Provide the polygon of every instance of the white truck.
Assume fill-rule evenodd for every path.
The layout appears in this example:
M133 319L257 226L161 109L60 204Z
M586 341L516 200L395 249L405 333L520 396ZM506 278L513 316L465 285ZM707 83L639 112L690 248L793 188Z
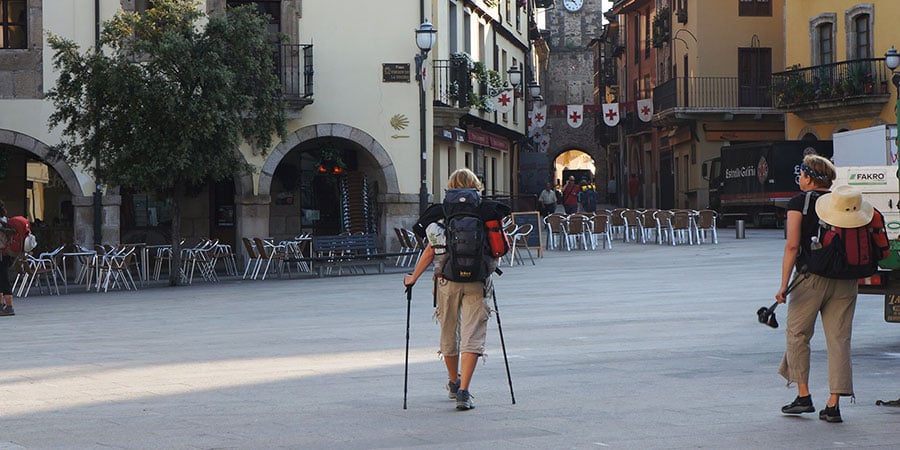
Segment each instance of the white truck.
M891 243L891 257L881 262L882 269L874 276L860 281L860 293L873 294L885 294L884 316L886 321L900 323L900 181L898 181L898 160L897 129L896 125L881 125L863 129L837 133L833 134L833 160L837 169L837 176L835 186L844 184L853 186L862 191L865 199L884 214L887 233Z

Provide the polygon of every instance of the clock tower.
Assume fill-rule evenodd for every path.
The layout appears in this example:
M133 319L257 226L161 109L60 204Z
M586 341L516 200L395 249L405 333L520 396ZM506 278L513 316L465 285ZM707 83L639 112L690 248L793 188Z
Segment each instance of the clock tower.
M544 133L550 135L550 144L547 151L550 166L549 170L554 173L554 178L562 178L562 173L555 171L555 167L580 168L593 161L593 180L601 199L606 199L607 173L606 151L595 138L594 128L598 121L602 123L599 113L600 105L594 105L594 55L591 40L599 36L602 30L603 4L602 0L561 0L554 9L546 9L546 40L549 50L547 64L542 74L541 91L547 108L548 118ZM568 105L583 106L583 124L575 128L567 121Z

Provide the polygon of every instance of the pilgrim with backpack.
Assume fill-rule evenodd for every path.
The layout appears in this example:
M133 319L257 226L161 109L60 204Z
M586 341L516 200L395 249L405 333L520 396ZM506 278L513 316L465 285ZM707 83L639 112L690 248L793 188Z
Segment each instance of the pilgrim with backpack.
M787 204L786 240L782 257L782 271L781 284L775 296L777 303L788 303L786 331L786 349L778 372L790 384L797 384L797 396L794 401L782 407L782 413L792 415L816 412L809 387L810 367L810 343L819 315L827 346L829 396L824 408L819 411L819 418L830 423L843 422L839 406L840 396L854 396L851 362L851 345L852 325L858 291L857 278L871 275L877 268L877 262L886 255L886 238L881 214L862 198L862 194L850 186L841 186L830 191L836 173L832 161L817 155L806 155L800 167L799 186L802 192L791 199ZM790 295L785 292L790 284Z
M21 216L7 217L7 212L4 204L0 200L0 316L10 316L15 315L13 307L12 285L9 280L9 269L14 260L26 252L32 251L37 244L34 236L30 231L30 225L27 219Z
M473 409L474 405L469 389L478 358L484 354L486 330L490 312L489 299L492 293L491 275L497 268L500 256L509 250L509 243L500 223L512 211L504 204L481 198L482 183L470 169L458 169L450 176L444 202L427 209L412 228L419 238L427 238L428 242L413 272L405 276L404 285L411 288L433 261L435 265L434 277L435 317L441 326L440 349L447 370L449 398L456 400L456 408L460 410Z

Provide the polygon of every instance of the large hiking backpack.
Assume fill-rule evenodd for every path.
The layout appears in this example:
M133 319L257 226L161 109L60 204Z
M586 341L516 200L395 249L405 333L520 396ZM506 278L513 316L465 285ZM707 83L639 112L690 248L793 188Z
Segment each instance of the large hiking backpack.
M810 246L810 251L807 261L807 269L811 273L834 279L855 279L868 277L878 272L878 262L890 255L889 244L884 226L883 215L875 208L873 216L868 224L855 228L842 228L829 225L820 220L818 232ZM803 212L805 216L809 207L810 191L807 196Z
M446 246L449 256L442 270L443 277L451 281L463 282L484 281L489 275L486 259L487 243L485 222L478 211L481 201L479 193L474 189L448 189L443 203Z

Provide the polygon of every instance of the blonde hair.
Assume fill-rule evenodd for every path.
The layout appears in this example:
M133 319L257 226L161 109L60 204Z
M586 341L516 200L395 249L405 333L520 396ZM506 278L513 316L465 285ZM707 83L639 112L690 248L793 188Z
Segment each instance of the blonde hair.
M458 169L451 174L448 181L448 188L452 189L469 188L475 189L479 191L483 191L483 185L475 173L466 168Z
M803 160L803 164L801 168L817 187L826 188L830 188L836 176L836 169L832 162L827 158L817 155L806 155Z

